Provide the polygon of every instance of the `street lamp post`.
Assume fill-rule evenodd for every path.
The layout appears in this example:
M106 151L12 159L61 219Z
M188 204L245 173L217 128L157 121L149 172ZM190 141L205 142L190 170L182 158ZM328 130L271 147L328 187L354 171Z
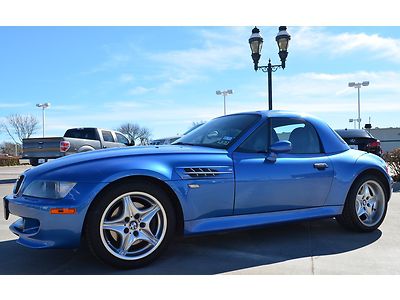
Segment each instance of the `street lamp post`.
M356 125L357 119L350 118L349 121L349 123L354 123L354 129L356 129Z
M49 103L45 102L47 103L37 104L36 105L37 107L42 108L42 120L43 134L43 138L45 135L45 109L49 107L50 105L50 103Z
M360 107L360 90L361 86L367 86L369 85L369 81L362 81L364 82L359 83L361 82L356 83L354 82L350 82L348 83L348 87L353 87L358 89L358 120L357 118L358 125L358 129L361 129L361 124Z
M263 43L263 39L260 34L260 30L256 27L252 30L252 34L249 39L249 42L252 53L252 57L255 71L259 69L268 74L268 102L269 110L272 110L272 72L274 72L279 68L285 69L287 54L288 56L288 44L291 37L286 31L287 27L285 26L280 26L279 31L276 37L276 41L279 49L279 56L281 61L280 65L271 65L271 59L268 60L268 66L260 66L258 65L261 54L262 47Z
M233 90L229 89L227 90L222 91L218 90L216 91L216 95L223 95L224 101L224 115L226 115L226 96L230 94L233 94Z

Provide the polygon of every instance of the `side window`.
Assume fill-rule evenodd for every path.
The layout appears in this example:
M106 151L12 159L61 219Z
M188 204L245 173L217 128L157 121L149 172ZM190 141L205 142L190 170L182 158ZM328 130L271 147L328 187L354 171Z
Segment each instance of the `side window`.
M308 122L303 120L287 118L272 118L272 138L271 144L277 141L286 140L290 141L292 144L292 151L289 153L300 154L308 154L323 153L319 137L314 127Z
M264 153L267 151L268 139L268 127L266 122L264 125L262 125L253 132L238 148L237 151L241 152L252 153Z
M74 129L70 129L65 132L64 137L74 138L83 139L95 140L99 140L98 135L97 137L96 129L92 128L76 128Z
M129 145L129 140L123 135L117 132L116 131L117 142L120 143L127 145Z
M102 133L103 139L105 142L114 142L114 140L111 132L109 131L104 131L103 129Z

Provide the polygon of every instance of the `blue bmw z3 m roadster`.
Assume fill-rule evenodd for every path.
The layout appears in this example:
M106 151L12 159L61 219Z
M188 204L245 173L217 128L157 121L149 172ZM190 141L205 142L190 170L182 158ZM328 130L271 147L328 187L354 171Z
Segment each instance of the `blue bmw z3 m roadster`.
M378 228L384 220L392 189L392 181L384 161L376 155L351 149L326 123L312 116L282 111L259 111L225 116L214 119L184 136L170 146L132 147L102 150L73 155L52 161L26 171L15 184L13 194L4 198L5 218L12 214L22 217L10 226L11 231L19 236L18 243L31 248L77 248L84 239L94 255L104 262L120 268L132 268L142 266L154 260L167 246L176 234L188 235L225 230L245 228L292 221L335 217L338 223L349 229L367 233Z

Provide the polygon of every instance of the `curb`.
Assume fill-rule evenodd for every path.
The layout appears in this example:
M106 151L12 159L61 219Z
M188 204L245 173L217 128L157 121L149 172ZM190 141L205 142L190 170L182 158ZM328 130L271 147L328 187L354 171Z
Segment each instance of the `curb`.
M15 183L17 179L0 179L0 184L10 184Z

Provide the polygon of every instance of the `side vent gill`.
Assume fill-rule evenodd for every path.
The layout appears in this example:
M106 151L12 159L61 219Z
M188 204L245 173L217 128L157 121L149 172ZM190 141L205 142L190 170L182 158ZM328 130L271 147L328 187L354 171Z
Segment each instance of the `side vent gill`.
M205 167L198 168L200 167L196 167L190 168L188 167L183 169L184 170L184 174L192 178L207 177L215 177L219 175L226 174L232 174L232 171L222 171L211 168Z

